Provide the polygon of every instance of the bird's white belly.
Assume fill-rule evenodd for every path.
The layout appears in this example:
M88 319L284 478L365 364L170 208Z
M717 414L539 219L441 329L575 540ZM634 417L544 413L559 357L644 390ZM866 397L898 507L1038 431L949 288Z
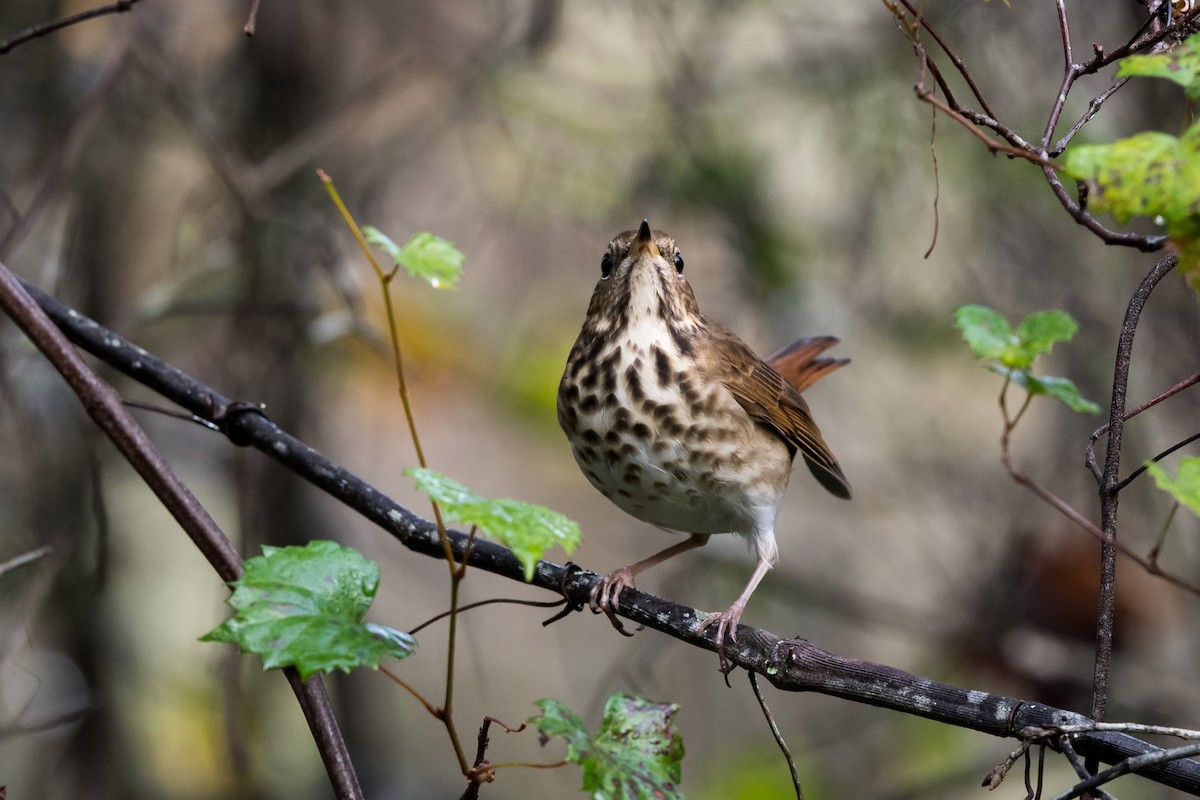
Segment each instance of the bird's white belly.
M633 342L626 343L616 364L616 380L597 387L596 400L576 404L578 436L572 438L573 455L592 484L619 507L639 519L664 528L688 533L709 534L729 532L755 534L772 525L790 473L791 457L781 439L754 423L722 384L700 383L700 376L670 372L667 381L651 355ZM752 462L750 453L760 453Z

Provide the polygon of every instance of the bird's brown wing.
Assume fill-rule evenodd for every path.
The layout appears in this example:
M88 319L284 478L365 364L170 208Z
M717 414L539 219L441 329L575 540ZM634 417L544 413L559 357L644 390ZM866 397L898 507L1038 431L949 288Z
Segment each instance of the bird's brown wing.
M824 440L804 399L777 371L762 361L737 337L726 331L721 331L721 347L730 351L720 362L723 366L721 380L744 410L756 421L777 433L791 448L800 452L813 475L830 493L843 498L850 498L850 487L833 454Z

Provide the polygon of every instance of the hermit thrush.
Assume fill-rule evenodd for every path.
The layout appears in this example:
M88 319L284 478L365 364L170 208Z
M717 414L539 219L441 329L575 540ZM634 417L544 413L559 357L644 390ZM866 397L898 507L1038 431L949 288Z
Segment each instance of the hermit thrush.
M763 362L733 333L703 316L683 272L684 260L673 238L644 221L637 230L620 233L608 245L580 335L570 353L558 391L558 418L582 472L599 491L632 516L665 529L692 534L689 538L630 566L616 570L596 584L591 595L591 610L606 612L620 630L613 612L623 588L633 587L636 574L673 556L705 544L711 534L733 532L750 538L758 563L744 591L725 612L708 615L695 629L696 635L717 623L716 640L723 667L725 642L736 642L737 626L750 595L777 559L774 524L797 450L819 482L834 495L849 499L850 487L799 392L847 361L817 356L838 341L832 337L801 339Z

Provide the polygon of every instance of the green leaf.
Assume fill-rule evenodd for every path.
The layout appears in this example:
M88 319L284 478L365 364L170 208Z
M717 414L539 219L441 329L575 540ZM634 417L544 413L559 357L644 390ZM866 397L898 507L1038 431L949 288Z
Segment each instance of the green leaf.
M427 232L417 233L404 247L399 247L387 236L372 226L363 226L362 230L366 241L381 248L395 264L405 269L411 276L425 279L435 288L456 288L465 258L450 241Z
M200 640L238 644L243 652L260 654L265 669L295 666L305 681L312 673L368 666L376 670L385 655L400 659L412 654L417 642L407 633L362 621L379 586L379 568L356 551L329 541L313 541L302 547L263 547L263 555L245 561L243 577L228 584L235 589L228 601L235 614Z
M1017 347L1019 342L1006 319L996 311L986 307L975 305L965 305L955 311L955 324L962 331L964 339L978 358L1000 359L1010 350Z
M510 549L523 565L526 581L532 580L536 564L550 548L560 547L569 555L582 539L579 525L563 515L542 506L509 499L482 498L462 484L438 472L422 468L411 468L405 473L416 481L417 487L438 503L447 518L468 525L477 526L482 532Z
M557 701L548 698L536 702L543 714L529 719L546 738L562 737L567 743L567 760L581 765L582 773L582 789L595 800L667 800L684 797L678 786L684 749L681 737L670 721L679 708L676 704L657 704L636 696L616 694L608 698L603 718L595 736L590 735L579 716Z
M1169 493L1179 503L1187 507L1195 514L1200 515L1200 458L1192 457L1181 458L1178 478L1174 479L1156 462L1146 462L1147 471L1154 479L1159 488Z
M1028 369L1037 357L1050 351L1054 343L1071 339L1079 328L1071 316L1061 311L1044 311L1031 314L1020 323L1015 331L1002 315L988 307L969 305L956 309L956 325L963 333L963 337L977 357L996 360L1008 368Z
M1135 216L1160 217L1171 238L1186 241L1200 235L1200 124L1192 124L1181 138L1158 132L1143 132L1110 144L1077 146L1066 152L1063 169L1074 178L1091 184L1091 206L1095 211L1110 211L1118 221L1125 222Z
M1101 409L1098 405L1082 397L1074 383L1067 378L1050 376L1035 376L1024 370L1010 370L997 366L992 370L1007 377L1033 395L1043 394L1058 399L1074 411L1095 414L1100 413Z
M1056 342L1070 340L1078 330L1078 323L1067 313L1055 310L1034 313L1025 318L1019 325L1016 331L1016 336L1020 340L1022 349L1029 357L1030 362L1039 355L1050 352Z
M1176 83L1184 88L1188 97L1193 100L1200 98L1200 53L1198 49L1200 38L1192 36L1165 53L1150 55L1132 55L1121 60L1116 74L1117 78L1137 76L1164 78Z
M1056 310L1037 312L1026 317L1014 330L1002 315L986 306L967 305L956 309L956 325L976 356L990 362L985 366L1035 395L1043 394L1056 398L1076 412L1099 413L1099 406L1083 398L1074 384L1069 379L1049 376L1034 376L1030 370L1037 357L1050 351L1056 342L1070 340L1078 330L1078 324L1069 314Z

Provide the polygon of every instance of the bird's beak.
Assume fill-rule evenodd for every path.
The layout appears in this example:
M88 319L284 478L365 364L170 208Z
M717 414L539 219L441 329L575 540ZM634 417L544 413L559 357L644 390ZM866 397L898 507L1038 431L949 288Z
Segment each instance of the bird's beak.
M630 248L629 255L633 257L638 257L643 252L647 253L652 257L656 257L660 256L660 252L656 244L653 239L650 227L648 221L644 219Z

